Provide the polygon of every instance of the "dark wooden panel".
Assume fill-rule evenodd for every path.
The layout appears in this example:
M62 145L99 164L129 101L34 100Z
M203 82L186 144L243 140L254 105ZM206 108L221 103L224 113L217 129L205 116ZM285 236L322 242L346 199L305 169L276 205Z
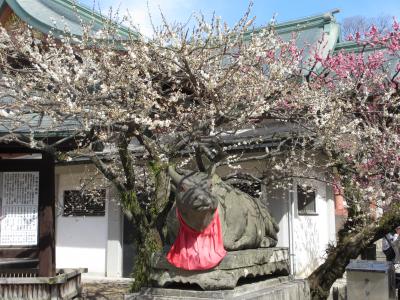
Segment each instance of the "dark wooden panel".
M3 247L1 248L0 249L0 258L30 258L35 259L33 258L38 258L38 247L19 247L21 248L13 247Z
M0 259L0 272L10 272L7 270L33 269L37 269L38 263L38 259L22 258L4 258Z
M44 153L42 159L42 169L40 174L39 189L39 268L39 276L50 277L55 275L55 174L54 159L52 155Z

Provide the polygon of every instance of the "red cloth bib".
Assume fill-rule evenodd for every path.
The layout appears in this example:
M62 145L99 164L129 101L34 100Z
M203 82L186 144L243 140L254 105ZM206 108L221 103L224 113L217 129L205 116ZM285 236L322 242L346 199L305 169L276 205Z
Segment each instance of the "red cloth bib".
M221 226L218 211L216 208L213 219L207 227L201 232L196 231L187 225L182 218L178 210L176 210L180 225L178 235L175 241L167 255L167 260L173 265L179 268L187 270L205 270L210 269L219 264L226 254L225 248L224 250Z

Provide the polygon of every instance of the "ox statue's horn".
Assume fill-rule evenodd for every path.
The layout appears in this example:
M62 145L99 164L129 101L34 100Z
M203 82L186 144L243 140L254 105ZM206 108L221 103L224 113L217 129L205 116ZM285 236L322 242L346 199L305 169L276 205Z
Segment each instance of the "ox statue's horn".
M176 170L171 166L168 167L168 172L172 180L174 185L176 186L177 185L181 182L184 177L182 174L181 176L178 172L177 174Z

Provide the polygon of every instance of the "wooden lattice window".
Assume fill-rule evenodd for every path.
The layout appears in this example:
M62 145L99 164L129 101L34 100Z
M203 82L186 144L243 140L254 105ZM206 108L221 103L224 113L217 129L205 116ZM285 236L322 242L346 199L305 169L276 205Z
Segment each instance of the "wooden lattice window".
M105 216L105 209L106 189L97 189L95 190L64 190L64 199L63 216Z

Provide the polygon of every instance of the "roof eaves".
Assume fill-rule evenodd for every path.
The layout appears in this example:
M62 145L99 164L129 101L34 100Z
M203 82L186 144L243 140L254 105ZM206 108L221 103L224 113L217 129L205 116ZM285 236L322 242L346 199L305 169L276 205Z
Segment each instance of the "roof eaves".
M99 13L98 13L82 4L81 4L76 1L66 0L52 0L55 2L61 5L70 10L76 11L80 16L83 16L88 19L91 19L98 23L102 25L107 19L107 18ZM118 31L121 35L126 36L128 36L133 33L132 30L124 26L120 25L118 25ZM135 34L137 34L136 31Z
M41 138L50 138L65 137L72 136L76 134L76 130L62 130L56 131L58 130L55 130L51 131L36 131L32 134L34 139ZM10 134L15 134L23 136L31 136L31 132L15 130L16 131L0 131L0 136L6 135L12 133Z
M345 42L341 42L337 43L334 49L334 53L338 53L339 51L352 52L358 53L359 52L366 51L370 51L383 49L385 48L381 46L379 47L373 47L367 44L363 44L355 41L343 41Z
M361 46L357 43L353 41L343 41L345 42L341 42L337 43L336 47L335 47L334 51L337 52L341 50L348 51L357 51L360 47Z
M13 10L16 15L29 25L35 29L41 32L46 34L52 32L59 36L65 34L62 30L52 27L45 23L40 21L37 17L31 15L19 4L17 0L0 0L0 9L6 4ZM82 5L68 0L53 0L53 1L71 11L76 13L80 16L87 21L94 21L98 25L104 25L107 20L108 19ZM138 36L139 33L128 28L124 26L118 25L118 32L122 37L126 38L130 36Z
M36 19L33 19L20 5L16 0L3 0L3 2L1 6L0 5L1 9L6 3L12 10L20 19L41 32L47 33L48 31L47 25L41 22Z

